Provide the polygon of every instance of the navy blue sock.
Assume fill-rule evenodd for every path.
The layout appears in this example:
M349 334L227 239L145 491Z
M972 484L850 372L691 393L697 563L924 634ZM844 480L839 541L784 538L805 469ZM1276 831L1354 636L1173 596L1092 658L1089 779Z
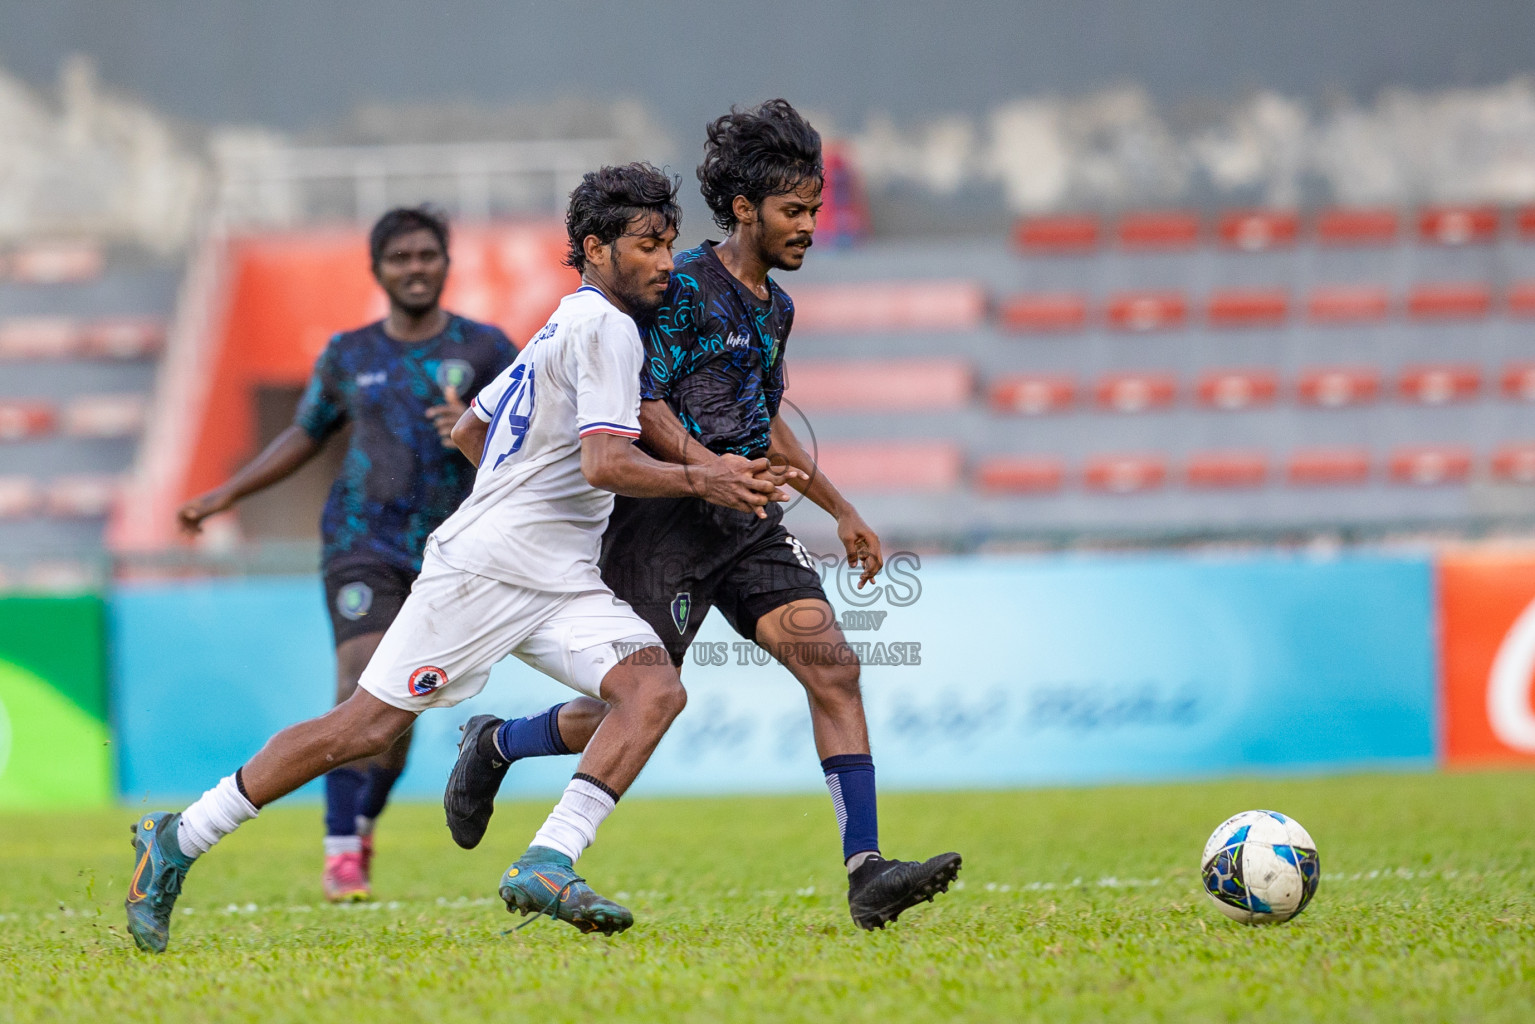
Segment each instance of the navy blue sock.
M859 852L879 852L875 771L872 756L864 754L847 754L826 758L821 763L832 799L842 839L844 862Z
M504 758L510 761L525 757L571 754L559 732L557 720L562 704L524 718L506 721L496 729L495 746Z
M383 768L375 765L369 767L366 784L358 795L355 812L357 816L371 820L379 817L386 804L392 789L402 774L404 769Z
M325 777L326 791L326 807L325 816L327 836L353 836L357 835L356 816L359 796L367 781L363 773L353 768L345 767L331 770Z

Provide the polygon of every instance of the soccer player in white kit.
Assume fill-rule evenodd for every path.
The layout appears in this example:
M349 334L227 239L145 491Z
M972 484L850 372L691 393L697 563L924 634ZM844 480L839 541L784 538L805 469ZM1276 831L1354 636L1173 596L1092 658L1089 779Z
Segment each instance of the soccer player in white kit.
M472 493L428 541L421 575L369 663L353 696L326 714L280 731L247 763L180 813L143 814L133 827L137 861L126 902L129 929L140 949L165 950L172 910L191 862L265 805L336 766L385 750L426 708L452 705L481 691L494 664L509 654L612 708L589 743L570 784L527 850L503 875L499 892L509 909L550 914L589 932L616 933L633 924L630 911L592 891L572 868L686 701L677 672L651 627L603 584L597 562L614 492L635 496L696 496L746 512L787 497L766 461L733 457L706 471L656 461L637 449L641 342L633 317L656 307L668 284L679 217L675 182L648 164L632 164L588 173L572 195L567 215L571 265L583 273L583 287L568 297L511 366L484 388L453 431L453 440L479 466Z

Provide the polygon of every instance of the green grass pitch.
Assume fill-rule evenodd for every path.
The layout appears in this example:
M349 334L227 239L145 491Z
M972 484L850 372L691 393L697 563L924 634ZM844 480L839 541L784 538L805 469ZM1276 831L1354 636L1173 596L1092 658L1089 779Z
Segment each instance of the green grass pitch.
M913 910L884 932L860 933L849 923L829 801L824 797L625 801L580 866L597 888L628 903L638 919L630 933L604 940L543 918L521 930L493 896L498 876L542 819L548 804L502 804L479 851L454 848L435 805L398 805L381 822L375 905L334 909L318 901L318 809L277 805L223 844L190 874L165 956L140 955L124 933L121 899L131 864L127 811L0 817L0 1020L486 1021L993 1021L1002 1020L1535 1021L1535 774L1485 774L1245 780L1096 789L887 795L881 804L887 852L907 857L956 848L966 856L961 888ZM1231 812L1258 807L1278 808L1302 821L1319 842L1325 875L1315 903L1290 925L1249 929L1222 918L1200 892L1196 862L1207 834Z

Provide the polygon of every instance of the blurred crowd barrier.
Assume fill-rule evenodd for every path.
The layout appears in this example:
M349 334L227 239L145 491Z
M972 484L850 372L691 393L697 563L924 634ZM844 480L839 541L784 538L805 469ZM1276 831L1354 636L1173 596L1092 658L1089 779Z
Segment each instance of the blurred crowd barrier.
M859 659L877 763L886 788L912 789L1103 783L1230 774L1535 763L1535 720L1529 697L1535 669L1535 550L1471 548L1426 555L1194 557L1168 555L898 558L877 591L859 593L829 569L826 583L852 654ZM318 578L278 577L121 585L105 598L0 601L0 807L174 800L195 793L251 756L271 733L328 707L334 666ZM814 790L821 782L802 691L760 648L740 640L715 616L707 623L682 672L691 701L637 784L643 795ZM423 715L401 792L421 800L438 797L453 759L458 726L472 714L523 715L569 698L570 692L509 658L477 699ZM508 796L556 793L570 774L570 758L520 762L503 791Z

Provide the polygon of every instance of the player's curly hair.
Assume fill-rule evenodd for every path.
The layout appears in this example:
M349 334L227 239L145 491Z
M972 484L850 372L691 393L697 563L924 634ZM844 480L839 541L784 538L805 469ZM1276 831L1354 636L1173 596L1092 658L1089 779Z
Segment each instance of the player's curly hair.
M431 232L436 238L446 257L448 253L449 229L447 217L442 211L428 204L415 207L403 207L391 209L381 216L371 229L369 242L370 246L371 265L376 269L382 260L389 242L403 234L423 229Z
M771 99L749 110L736 109L708 124L704 162L696 169L703 197L710 209L715 223L724 231L733 231L737 220L732 208L735 196L743 196L756 207L769 197L794 191L807 180L824 183L821 136L785 99Z
M566 217L569 250L564 263L580 272L585 266L584 240L589 236L596 236L601 244L611 244L625 234L631 221L638 215L653 213L661 217L666 228L678 229L681 222L681 208L675 200L680 181L644 161L617 166L607 166L584 175L581 182L570 194Z

